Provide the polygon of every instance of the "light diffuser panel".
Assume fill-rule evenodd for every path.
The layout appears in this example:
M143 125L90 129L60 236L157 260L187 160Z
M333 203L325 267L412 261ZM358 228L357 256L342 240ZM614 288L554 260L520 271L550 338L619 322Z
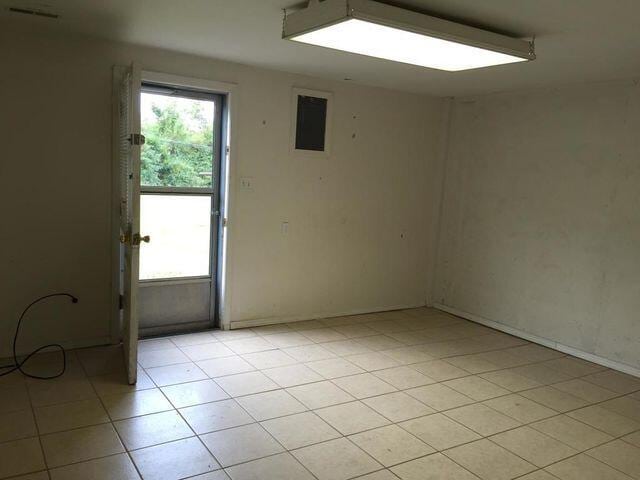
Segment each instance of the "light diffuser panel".
M354 18L290 38L295 41L363 55L431 68L450 71L457 71L525 61L526 59L467 45L361 20Z
M310 0L307 7L285 15L283 27L283 38L302 43L398 62L447 71L458 71L535 60L534 43L417 12L374 0Z

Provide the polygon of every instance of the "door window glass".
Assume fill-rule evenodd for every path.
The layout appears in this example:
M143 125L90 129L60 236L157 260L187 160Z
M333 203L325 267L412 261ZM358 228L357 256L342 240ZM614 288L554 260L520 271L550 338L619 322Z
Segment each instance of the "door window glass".
M146 140L141 152L141 185L153 187L194 187L211 188L213 183L212 174L212 165L214 153L214 102L210 101L143 92L141 96L141 110L142 132Z
M140 272L139 276L140 280L179 278L199 276L206 276L210 275L211 195L178 195L142 194L140 206L141 231L150 236L151 241L142 245L140 249Z

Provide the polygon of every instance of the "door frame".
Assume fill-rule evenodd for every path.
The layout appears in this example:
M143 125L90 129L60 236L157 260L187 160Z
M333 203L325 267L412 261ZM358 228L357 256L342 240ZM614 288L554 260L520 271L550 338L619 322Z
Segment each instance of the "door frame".
M218 246L222 232L220 200L220 187L223 179L221 174L222 164L226 149L226 140L222 137L226 96L201 89L196 90L142 80L141 94L146 93L213 102L215 106L213 123L214 147L212 162L212 183L210 187L192 187L140 186L140 195L210 196L209 269L205 275L198 275L151 279L140 279L138 284L140 291L139 323L141 336L152 336L172 332L179 333L183 331L212 327L216 325L218 291L217 287L219 271L217 267L220 253ZM202 284L209 282L208 302L209 306L206 319L198 317L197 321L189 314L192 306L186 305L183 311L190 319L179 324L166 324L143 327L143 323L153 320L142 308L149 302L141 300L154 288L171 288L178 285L185 289L187 285Z
M233 180L235 173L234 162L231 161L236 149L237 127L237 84L176 75L158 72L141 70L141 82L154 83L171 87L203 91L209 93L220 94L223 98L221 151L220 166L219 208L218 224L216 272L212 272L217 282L212 286L215 291L215 298L211 306L214 319L218 318L220 328L228 329L230 324L231 298L230 282L232 271L230 263L232 244L230 240L232 232L232 211L231 206L235 204L231 199ZM111 259L110 330L111 343L117 344L122 340L122 330L119 300L120 270L119 227L119 194L117 120L117 82L121 79L126 67L114 66L113 71L112 114L112 147L111 180L112 199L111 206Z

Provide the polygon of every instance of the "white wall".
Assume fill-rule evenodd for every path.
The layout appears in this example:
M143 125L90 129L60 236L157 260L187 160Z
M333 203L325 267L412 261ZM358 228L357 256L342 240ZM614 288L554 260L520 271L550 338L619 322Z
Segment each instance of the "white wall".
M10 354L9 342L17 314L32 298L56 290L71 290L82 300L78 305L40 306L26 322L24 349L45 340L77 345L106 342L109 334L110 284L111 66L138 61L144 69L238 84L237 148L234 153L230 219L231 235L229 321L301 318L424 304L427 297L427 264L435 249L428 247L433 231L436 186L440 183L436 164L442 100L275 72L169 52L76 37L64 37L52 32L29 32L7 23L0 25L0 133L0 193L3 224L0 233L1 268L0 283L0 357ZM289 154L290 96L293 85L334 92L333 155L323 160L296 159ZM254 177L254 192L237 191L239 176ZM290 223L289 235L283 236L279 230L282 220Z
M640 367L640 87L636 81L577 86L524 93L503 94L455 100L452 114L435 297L438 303L601 357L635 367Z

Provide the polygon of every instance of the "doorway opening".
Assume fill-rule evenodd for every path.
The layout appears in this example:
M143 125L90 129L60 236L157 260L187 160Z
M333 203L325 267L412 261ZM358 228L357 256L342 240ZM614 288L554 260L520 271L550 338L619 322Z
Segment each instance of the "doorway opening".
M216 327L219 269L218 262L222 229L220 213L222 162L226 147L223 135L223 113L225 109L225 95L143 82L140 99L141 132L146 140L140 151L140 231L150 238L140 249L138 307L140 336L148 336Z

